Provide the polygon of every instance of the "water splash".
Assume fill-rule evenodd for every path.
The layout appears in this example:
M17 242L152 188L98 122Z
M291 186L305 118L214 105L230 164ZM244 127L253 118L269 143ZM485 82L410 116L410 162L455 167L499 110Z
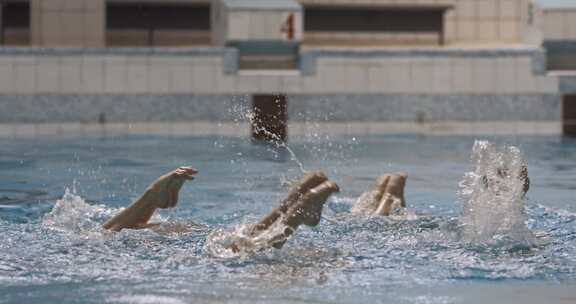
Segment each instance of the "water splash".
M124 209L122 208L110 208L103 205L92 205L88 203L77 193L76 189L77 183L74 183L72 189L66 188L64 193L61 199L57 200L52 210L42 217L42 225L48 228L77 235L89 235L98 236L107 231L102 228L102 224L116 214ZM151 218L151 222L161 222L157 228L158 234L168 230L177 232L186 228L193 229L201 226L192 223L167 221L156 213Z
M78 234L97 232L102 231L101 224L104 218L110 217L115 210L110 209L103 206L96 206L88 204L84 199L77 194L74 186L72 189L66 188L64 194L61 199L57 200L51 211L42 218L43 225L56 230Z
M377 195L377 191L367 191L362 193L353 204L350 212L354 214L368 214L373 211L378 203L376 199Z
M463 211L460 219L462 227L462 237L464 241L472 243L482 243L492 245L501 245L522 244L528 246L534 246L534 236L526 225L527 216L524 205L524 184L523 171L526 167L526 163L520 150L513 146L506 146L498 150L495 145L487 141L476 141L473 146L471 158L474 165L474 170L465 174L459 185L460 189L459 194L463 204Z
M272 250L270 245L273 241L277 241L277 237L283 233L289 227L283 224L282 215L278 220L267 229L255 236L251 234L252 225L246 224L237 225L232 230L216 229L208 235L203 249L204 253L212 257L225 258L231 258L236 257L247 258L261 252ZM233 246L237 250L232 250Z
M302 162L297 156L295 152L290 148L288 144L277 135L263 127L259 121L256 121L257 117L256 113L252 110L247 107L243 102L234 106L229 109L230 114L234 117L234 121L239 124L242 120L243 121L247 120L255 131L264 133L268 136L273 139L275 139L269 142L274 145L278 149L282 148L286 150L290 155L291 160L295 162L302 173L307 172Z
M302 173L308 172L306 171L303 164L296 155L294 151L288 146L288 144L277 135L263 127L262 124L255 121L256 117L255 113L253 111L249 111L245 113L246 118L250 121L250 123L256 131L264 133L274 139L272 142L277 148L283 148L287 150L290 155L292 160L297 164Z

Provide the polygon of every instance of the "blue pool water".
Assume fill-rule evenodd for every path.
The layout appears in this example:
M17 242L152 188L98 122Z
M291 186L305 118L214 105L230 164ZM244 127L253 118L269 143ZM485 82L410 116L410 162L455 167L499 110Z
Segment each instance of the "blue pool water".
M524 152L532 181L526 204L527 226L541 236L542 242L533 247L491 245L466 242L459 235L459 218L462 206L457 194L459 181L472 167L469 158L475 137L428 137L405 135L401 136L311 136L291 139L290 147L306 169L320 169L340 185L342 191L329 199L320 226L300 229L282 250L269 250L256 255L225 258L212 255L208 240L216 232L230 231L259 217L275 206L288 190L287 183L302 173L288 151L250 143L247 139L219 137L149 137L143 136L96 138L4 139L0 140L0 303L268 303L473 303L498 302L515 303L576 303L576 141L554 137L499 137L489 139L497 143L517 146ZM200 171L198 178L182 187L178 208L160 211L157 221L201 223L207 226L190 233L162 235L146 230L103 233L98 226L119 208L131 203L154 178L181 165L192 165ZM349 211L355 199L372 186L374 178L386 171L408 171L406 198L409 208L421 216L408 219L361 218L350 215Z

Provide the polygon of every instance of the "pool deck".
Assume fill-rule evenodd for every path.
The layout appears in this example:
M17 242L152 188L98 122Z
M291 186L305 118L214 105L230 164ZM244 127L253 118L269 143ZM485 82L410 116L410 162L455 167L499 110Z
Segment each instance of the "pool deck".
M415 134L435 136L459 135L562 135L562 124L558 122L527 122L523 121L511 122L493 121L473 122L451 121L413 123L415 122L313 122L297 122L289 123L288 131L290 136L303 136L313 134L342 135L373 135L396 134ZM135 135L186 136L206 136L210 135L236 137L247 137L250 133L250 125L246 122L147 122L125 123L78 123L67 122L63 123L20 123L0 124L0 138L31 138L54 137L97 136L101 137Z

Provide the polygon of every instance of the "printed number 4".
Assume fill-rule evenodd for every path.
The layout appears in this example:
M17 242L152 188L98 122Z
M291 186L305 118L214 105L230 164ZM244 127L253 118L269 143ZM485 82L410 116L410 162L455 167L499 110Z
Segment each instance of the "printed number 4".
M286 38L289 40L293 40L294 38L295 31L294 28L294 15L292 12L287 18L282 25L281 30L282 33L286 33Z

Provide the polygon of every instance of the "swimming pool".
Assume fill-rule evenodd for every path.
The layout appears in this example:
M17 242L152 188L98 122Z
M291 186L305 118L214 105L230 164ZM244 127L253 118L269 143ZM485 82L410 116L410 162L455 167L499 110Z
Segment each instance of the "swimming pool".
M474 137L397 135L377 136L310 136L291 139L290 147L305 169L321 169L340 185L342 191L329 199L321 224L316 228L301 228L281 251L274 250L247 257L224 258L211 256L205 240L216 230L227 230L254 220L276 205L287 191L287 183L302 172L287 150L252 143L244 138L213 136L191 137L136 136L27 139L2 139L0 146L0 303L264 303L272 301L286 303L484 303L490 301L511 303L576 302L576 208L574 193L576 186L576 141L557 137L491 137L494 142L517 145L526 154L532 183L527 202L528 226L545 234L549 243L539 247L513 250L509 247L487 246L462 242L455 234L462 203L457 200L458 183L471 167L469 159ZM160 235L146 230L104 234L97 227L119 208L128 204L156 177L181 165L192 165L201 171L196 180L183 186L177 209L161 210L160 221L192 221L209 226L188 234ZM379 218L365 219L349 216L348 212L357 196L371 187L376 176L392 170L403 170L409 173L406 197L409 208L425 216L412 220L395 221Z

